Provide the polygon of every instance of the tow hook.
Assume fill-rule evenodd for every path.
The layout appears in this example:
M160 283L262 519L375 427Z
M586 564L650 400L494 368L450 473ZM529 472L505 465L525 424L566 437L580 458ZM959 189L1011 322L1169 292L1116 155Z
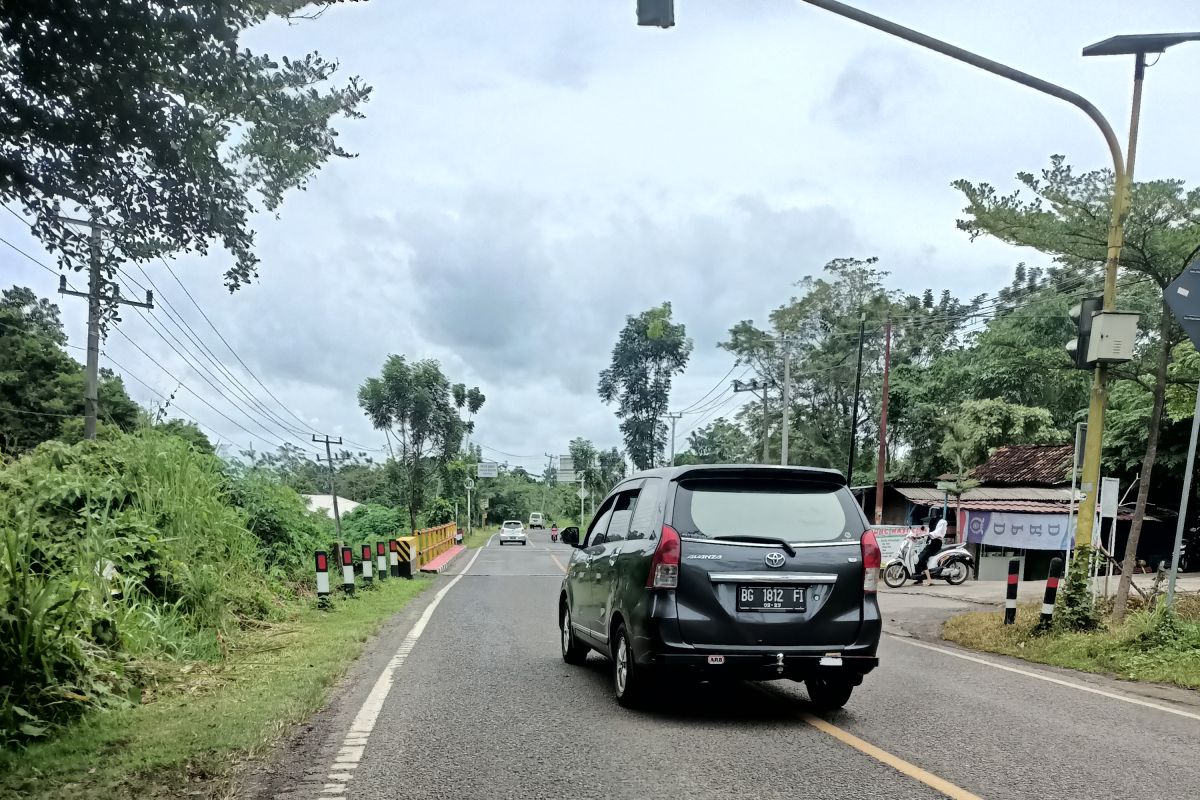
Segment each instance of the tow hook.
M778 653L776 657L776 666L777 674L782 674L784 671L784 653Z

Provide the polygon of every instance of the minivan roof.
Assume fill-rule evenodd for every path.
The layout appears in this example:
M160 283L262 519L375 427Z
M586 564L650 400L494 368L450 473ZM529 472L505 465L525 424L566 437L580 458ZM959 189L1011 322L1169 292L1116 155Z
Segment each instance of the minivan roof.
M847 482L840 470L816 467L743 464L699 464L659 468L641 471L629 476L629 479L643 477L658 477L670 480L677 480L686 477L790 477L824 483L832 483L845 486Z

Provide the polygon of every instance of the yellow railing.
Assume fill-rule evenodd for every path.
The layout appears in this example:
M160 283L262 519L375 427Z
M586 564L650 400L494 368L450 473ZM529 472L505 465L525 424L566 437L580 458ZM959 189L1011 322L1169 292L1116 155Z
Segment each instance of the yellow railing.
M449 523L444 525L417 531L413 534L417 542L416 563L417 568L449 550L456 543L457 527L456 523Z

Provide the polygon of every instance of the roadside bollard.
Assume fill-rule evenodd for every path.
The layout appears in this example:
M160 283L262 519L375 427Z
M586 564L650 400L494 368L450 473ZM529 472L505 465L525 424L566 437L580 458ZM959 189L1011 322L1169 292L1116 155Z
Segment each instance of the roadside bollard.
M318 606L323 608L329 606L329 598L330 590L328 570L328 556L326 551L318 550L315 554L316 582L318 602Z
M392 577L400 577L398 554L399 545L397 540L393 538L389 540L390 573Z
M384 580L388 574L386 548L386 543L379 540L376 544L376 572L380 581Z
M1015 558L1009 560L1004 619L1004 625L1011 625L1015 623L1017 607L1017 594L1021 560Z
M361 547L361 565L362 575L365 586L371 586L373 583L372 559L371 548L369 544L363 544Z
M1044 601L1039 623L1039 629L1047 629L1051 625L1056 599L1057 591L1063 571L1063 559L1055 557L1051 560L1049 573L1045 590Z
M414 578L418 570L416 563L416 540L412 537L402 537L398 539L398 567L400 576L409 579Z
M350 547L345 546L341 548L341 557L343 580L343 590L345 594L350 595L354 594L354 576L352 551Z

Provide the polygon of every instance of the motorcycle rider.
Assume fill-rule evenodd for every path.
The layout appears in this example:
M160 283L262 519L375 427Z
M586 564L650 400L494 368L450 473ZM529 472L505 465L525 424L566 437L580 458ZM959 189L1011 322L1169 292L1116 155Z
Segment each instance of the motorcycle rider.
M946 519L939 519L933 530L929 532L930 539L919 555L916 562L917 584L921 584L924 579L928 579L929 585L933 586L933 579L928 568L928 559L940 551L943 545L946 534L947 524Z

